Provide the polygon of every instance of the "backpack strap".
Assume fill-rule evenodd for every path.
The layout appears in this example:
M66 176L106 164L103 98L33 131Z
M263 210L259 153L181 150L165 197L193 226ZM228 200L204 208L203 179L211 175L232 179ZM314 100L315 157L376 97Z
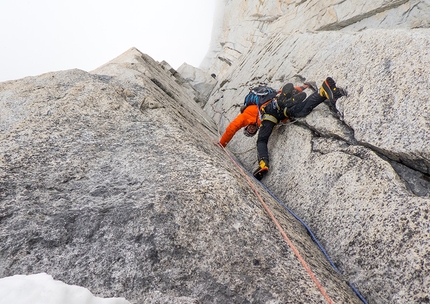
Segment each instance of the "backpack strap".
M261 117L261 121L265 120L270 121L276 124L278 123L278 119L275 116L265 113L265 107L271 102L273 102L272 98L266 102L260 107L259 108L259 116Z

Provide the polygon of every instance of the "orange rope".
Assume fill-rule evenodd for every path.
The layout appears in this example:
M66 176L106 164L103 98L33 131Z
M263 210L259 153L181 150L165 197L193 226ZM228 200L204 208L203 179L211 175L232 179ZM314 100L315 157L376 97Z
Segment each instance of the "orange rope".
M328 303L332 304L333 302L324 289L306 262L301 255L298 250L292 242L288 237L279 223L267 205L264 201L256 188L251 181L249 177L230 155L226 149L226 148L221 146L225 152L234 163L238 167L242 174L246 179L253 190L259 199L263 207L269 215L275 224L277 228L298 259L302 265L306 270L317 287Z

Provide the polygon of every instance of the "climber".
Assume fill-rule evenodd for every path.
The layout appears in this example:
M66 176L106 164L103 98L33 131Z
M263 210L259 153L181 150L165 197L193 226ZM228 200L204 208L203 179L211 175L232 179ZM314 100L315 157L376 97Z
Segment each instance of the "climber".
M240 112L236 118L228 125L224 133L221 137L218 144L224 147L228 144L233 137L240 129L244 128L243 132L245 136L250 137L254 136L257 132L261 123L259 110L258 107L264 105L265 103L281 93L281 90L278 91L265 85L261 85L254 88L250 88L250 92L245 98L244 104L240 107ZM316 84L305 83L302 87L296 87L294 88L301 91L311 86L316 87ZM257 97L253 92L257 91L260 97Z
M228 125L218 144L224 147L226 146L236 133L236 132L242 128L244 128L244 135L250 137L254 136L257 132L261 122L260 119L259 107L276 96L278 93L276 90L263 84L256 87L251 88L247 96L245 97L243 105L240 108L240 112L236 118Z
M253 174L256 179L261 180L267 173L269 169L269 156L267 144L270 136L275 125L280 121L285 121L291 118L295 118L304 117L311 113L314 108L327 99L330 103L335 104L337 99L346 95L346 91L337 87L335 82L331 77L327 77L318 91L315 86L309 84L308 87L315 91L307 99L302 87L296 87L291 83L286 84L282 89L280 94L267 103L260 107L260 111L262 115L260 128L257 141L257 148L259 167L255 170Z
M247 96L245 97L243 105L240 108L240 112L236 118L228 125L218 144L224 147L226 146L236 133L236 132L242 128L244 128L244 135L250 137L254 136L257 132L261 122L260 119L259 107L263 104L275 97L279 93L274 89L269 87L264 84L262 84L256 87L251 88Z

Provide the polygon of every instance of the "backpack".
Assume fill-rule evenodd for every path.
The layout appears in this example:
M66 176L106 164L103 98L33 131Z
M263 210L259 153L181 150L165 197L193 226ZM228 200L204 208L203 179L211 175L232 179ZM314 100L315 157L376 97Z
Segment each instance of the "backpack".
M243 106L241 107L242 111L248 106L251 105L256 105L260 108L263 104L275 97L277 95L277 91L274 89L270 87L266 86L256 86L258 87L250 88L250 91L245 98Z

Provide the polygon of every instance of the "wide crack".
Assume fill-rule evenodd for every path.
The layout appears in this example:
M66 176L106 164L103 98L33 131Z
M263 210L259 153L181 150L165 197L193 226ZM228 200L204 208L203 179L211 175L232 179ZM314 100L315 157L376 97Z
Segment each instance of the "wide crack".
M393 155L389 155L390 153L386 153L382 150L367 144L358 142L355 138L353 143L347 141L335 135L328 136L320 134L317 129L311 127L304 121L297 121L296 124L309 129L317 137L326 137L341 141L348 145L356 145L364 147L372 151L382 159L388 162L396 172L405 185L407 189L415 195L421 197L430 197L430 175L425 173L402 161L401 157L395 156L398 159L393 159ZM342 122L347 128L351 130L351 134L354 134L354 130L343 121Z

